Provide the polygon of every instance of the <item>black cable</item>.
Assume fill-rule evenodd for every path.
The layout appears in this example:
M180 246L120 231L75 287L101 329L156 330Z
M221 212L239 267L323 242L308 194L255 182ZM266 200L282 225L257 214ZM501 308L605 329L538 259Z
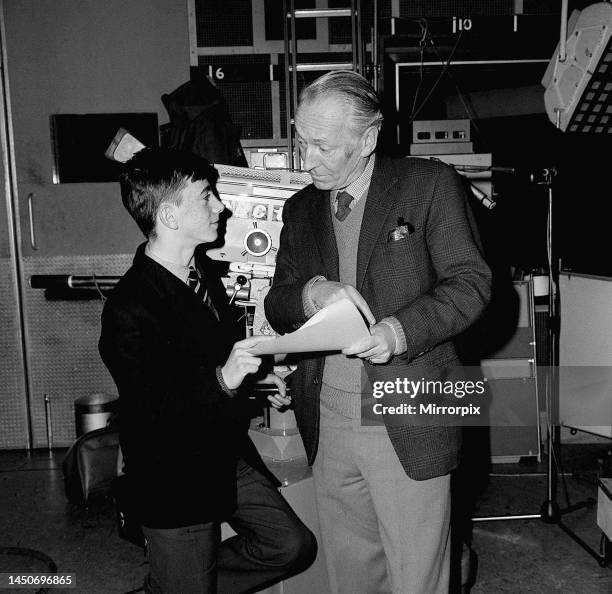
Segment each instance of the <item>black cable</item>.
M410 122L412 122L425 105L430 97L433 93L442 79L444 75L448 70L452 61L452 59L458 47L463 35L463 31L460 32L448 58L436 80L416 111L411 115ZM431 37L429 34L429 38L431 41Z
M103 304L105 303L107 298L104 294L99 285L98 281L94 272L93 274L92 272L92 277L95 289L96 289Z
M415 105L423 80L424 56L424 49L429 41L436 51L441 63L444 63L439 54L431 36L429 29L429 22L424 18L414 19L402 17L397 17L397 20L415 23L419 25L423 34L419 43L421 60L420 58L419 80L413 101L413 105L409 119L410 124L414 120L425 104L437 86L450 65L452 59L461 39L463 34L463 30L460 31L454 46L447 61L437 79L428 93L417 109L415 111Z
M413 115L414 115L418 98L423 83L424 69L424 53L429 33L429 27L427 19L419 19L418 23L421 28L422 34L421 40L419 41L420 53L419 81L416 87L414 95L410 114L409 121L413 121Z
M460 100L472 125L479 136L486 142L487 140L484 136L476 123L476 113L467 103L463 93L453 75L452 70L448 67L448 75L452 82L456 90ZM430 43L435 53L442 63L442 58L434 41L430 36Z

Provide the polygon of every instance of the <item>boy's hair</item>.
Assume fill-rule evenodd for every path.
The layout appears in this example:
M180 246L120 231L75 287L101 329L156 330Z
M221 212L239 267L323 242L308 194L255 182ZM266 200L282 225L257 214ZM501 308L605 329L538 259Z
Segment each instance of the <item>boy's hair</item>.
M170 149L152 148L145 148L135 154L125 165L119 179L123 204L136 222L147 239L155 236L156 218L160 206L164 201L180 205L182 191L190 181L207 180L215 193L218 171L204 158L188 153Z

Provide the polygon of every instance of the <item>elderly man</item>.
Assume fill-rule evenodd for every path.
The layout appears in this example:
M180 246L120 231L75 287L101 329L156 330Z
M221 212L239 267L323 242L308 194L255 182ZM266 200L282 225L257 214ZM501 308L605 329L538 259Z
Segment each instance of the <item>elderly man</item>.
M267 472L247 434L249 420L237 391L245 377L256 372L262 361L248 350L266 337L255 337L236 342L236 324L222 284L199 245L216 241L220 216L224 208L215 190L217 172L205 159L165 149L142 149L126 165L121 177L122 201L148 240L138 249L133 264L105 303L99 351L117 386L120 400L120 440L130 486L131 508L138 511L146 539L150 573L145 584L146 592L227 593L250 592L304 570L313 560L316 545L313 535L300 521L274 486L277 481ZM227 520L237 535L220 543L220 523ZM273 406L288 404L281 381L276 377L282 395L271 397Z
M457 427L389 426L380 431L364 430L359 424L363 369L370 375L381 363L403 375L443 368L459 363L451 340L478 319L490 296L490 272L483 259L473 221L459 178L449 166L421 159L391 159L375 152L382 117L377 96L367 81L354 72L338 71L324 75L303 90L294 124L305 168L314 182L287 201L274 281L265 303L267 319L279 333L294 331L320 309L342 298L349 298L370 322L370 337L338 354L304 356L292 378L295 414L314 475L323 542L333 592L352 593L393 592L397 594L447 592L449 584L450 518L450 471L459 463L460 431Z

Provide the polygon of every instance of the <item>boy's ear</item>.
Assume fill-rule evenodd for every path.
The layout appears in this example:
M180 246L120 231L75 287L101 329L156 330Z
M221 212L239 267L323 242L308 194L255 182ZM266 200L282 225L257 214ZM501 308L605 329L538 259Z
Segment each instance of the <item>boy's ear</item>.
M176 214L175 207L173 204L165 202L160 205L158 212L158 219L161 224L170 229L174 230L178 229L178 220Z

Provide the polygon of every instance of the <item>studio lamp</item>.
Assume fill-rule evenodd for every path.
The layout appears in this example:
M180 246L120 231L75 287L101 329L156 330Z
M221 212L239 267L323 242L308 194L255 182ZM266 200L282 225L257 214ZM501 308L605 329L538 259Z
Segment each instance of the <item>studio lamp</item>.
M542 84L545 88L544 98L546 111L549 118L561 131L603 134L612 134L612 4L605 2L598 2L583 9L573 11L565 29L567 10L567 0L563 4L560 42L542 80Z

